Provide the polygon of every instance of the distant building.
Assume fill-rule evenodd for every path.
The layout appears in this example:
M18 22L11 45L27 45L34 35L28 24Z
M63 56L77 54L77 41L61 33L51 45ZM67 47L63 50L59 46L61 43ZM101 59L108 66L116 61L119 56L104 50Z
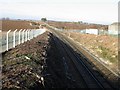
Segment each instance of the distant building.
M98 35L99 34L99 30L97 29L86 29L85 33L88 34L93 34Z
M110 25L109 25L108 29L108 33L114 35L118 35L118 31L120 28L120 23L114 23Z
M100 35L98 34L102 35L106 35L107 34L107 30L99 29L83 29L85 30L80 30L80 33L87 34L91 34ZM76 31L77 31L77 30L76 29Z

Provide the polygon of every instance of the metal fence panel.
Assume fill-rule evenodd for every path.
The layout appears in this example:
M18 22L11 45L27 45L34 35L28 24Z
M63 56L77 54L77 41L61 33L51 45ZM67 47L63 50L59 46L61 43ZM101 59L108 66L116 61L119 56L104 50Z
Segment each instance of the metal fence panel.
M2 33L1 37L3 38L0 38L1 43L0 44L1 44L0 48L2 48L1 52L3 52L7 50L7 51L12 48L15 48L16 45L23 43L29 40L33 39L33 37L36 37L41 34L45 32L47 30L43 29L25 29L17 30L17 29L13 31L10 30L6 32L2 32Z

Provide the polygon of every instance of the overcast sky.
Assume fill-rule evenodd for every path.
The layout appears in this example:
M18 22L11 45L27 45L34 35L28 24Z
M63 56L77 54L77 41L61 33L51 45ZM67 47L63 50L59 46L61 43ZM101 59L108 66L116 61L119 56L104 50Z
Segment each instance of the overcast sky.
M97 23L110 24L118 21L118 1L120 0L0 0L0 18L5 17L15 18L26 19L41 19L42 17L46 17L47 19L56 20L74 21L84 21Z

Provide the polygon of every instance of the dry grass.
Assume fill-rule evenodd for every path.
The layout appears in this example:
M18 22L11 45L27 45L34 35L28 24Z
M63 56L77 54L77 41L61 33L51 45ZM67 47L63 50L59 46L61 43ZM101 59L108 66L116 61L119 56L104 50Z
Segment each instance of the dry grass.
M74 30L78 29L76 30L82 30L88 28L98 29L101 28L105 30L107 30L108 26L106 25L102 25L98 24L100 25L96 24L88 24L84 23L72 22L62 22L52 21L48 21L47 23L52 26L56 27L57 28L71 30L76 29Z
M95 55L96 55L100 58L102 58L103 62L104 62L113 69L117 69L118 67L118 38L113 37L105 35L99 35L87 34L83 34L72 32L67 32L63 34L65 34L65 35L70 37L74 39L74 41L81 43L79 44L81 45L88 49L89 51Z
M15 20L2 20L2 26L0 26L0 27L2 30L3 31L7 31L11 29L11 30L20 29L35 29L36 27L37 26L32 26L30 25L31 21Z

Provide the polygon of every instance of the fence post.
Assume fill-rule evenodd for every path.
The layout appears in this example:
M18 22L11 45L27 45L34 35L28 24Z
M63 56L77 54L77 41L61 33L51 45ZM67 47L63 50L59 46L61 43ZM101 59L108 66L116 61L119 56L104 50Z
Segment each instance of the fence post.
M30 30L28 30L28 40L30 40Z
M32 38L31 39L35 38L34 37L34 30L33 29L31 30L32 34Z
M30 30L30 39L32 39L32 30Z
M15 49L16 41L16 34L15 34L17 30L17 28L13 33L13 46Z
M25 41L27 41L27 38L28 34L27 36L28 28L26 31L26 36Z
M24 34L25 28L22 32L22 43L24 43Z
M20 43L21 35L20 37L22 29L20 29L19 32L19 45Z
M8 52L8 48L9 38L8 40L9 34L11 30L10 29L7 33L6 42L7 40L6 45L6 49Z
M31 39L33 39L34 35L33 30L32 28L31 33L32 34L31 37L32 35Z

